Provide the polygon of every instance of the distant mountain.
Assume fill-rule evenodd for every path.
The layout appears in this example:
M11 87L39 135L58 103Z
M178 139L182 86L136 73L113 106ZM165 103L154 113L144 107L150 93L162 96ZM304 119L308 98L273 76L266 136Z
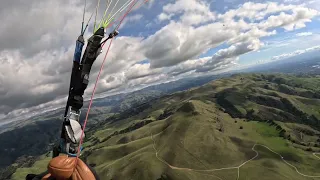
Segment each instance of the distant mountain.
M272 72L270 73L279 72L284 73L305 74L320 74L320 51L315 51L317 52L303 54L288 58L263 64L254 66L243 70L237 71L240 72Z
M186 179L262 179L282 179L303 180L309 178L304 176L320 176L318 155L312 153L320 152L320 110L320 75L253 74L240 75L224 78L206 84L200 87L165 95L153 101L149 101L121 112L116 116L111 116L90 129L87 133L87 137L82 158L95 168L101 179L141 179L171 179L175 180ZM22 179L28 171L39 172L45 170L44 166L50 158L46 156L36 158L36 163L25 165L15 164L18 168L10 179Z
M125 102L129 101L133 102L133 104L137 103L141 103L141 102L151 98L155 98L160 97L166 94L170 94L178 91L182 91L187 90L191 88L200 86L205 84L213 80L218 79L222 77L226 77L229 75L224 74L223 75L205 76L193 78L184 78L179 80L166 83L162 83L157 85L153 85L137 91L129 93L124 93L106 97L105 98L101 98L95 99L94 104L92 104L96 107L105 106L118 106L115 110L119 110L120 106L126 106L120 104ZM125 110L131 107L129 107L122 109Z

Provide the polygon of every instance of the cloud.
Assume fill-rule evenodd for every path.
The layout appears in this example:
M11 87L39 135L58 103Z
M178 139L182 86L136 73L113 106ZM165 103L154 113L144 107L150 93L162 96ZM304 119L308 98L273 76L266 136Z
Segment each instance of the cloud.
M0 114L2 117L1 119L5 119L8 121L0 121L0 127L3 123L4 124L14 121L20 120L24 120L34 116L48 112L61 107L66 104L67 98L61 98L56 100L55 100L44 103L34 106L26 108L22 108L13 110L6 114ZM1 109L1 105L0 107Z
M1 2L0 10L2 25L0 28L0 40L7 43L1 43L0 48L0 100L2 103L0 110L1 117L11 118L14 116L32 111L32 109L47 108L58 105L50 102L60 101L66 97L69 84L75 40L80 31L80 24L82 16L83 6L76 1L56 1L50 0L39 2L30 0L26 3L14 0L9 2ZM120 71L136 61L143 57L141 53L136 53L141 38L121 37L114 41L109 58L110 62L107 67L108 73L112 75L112 71ZM96 76L103 57L100 55L92 69L91 86L93 80ZM142 17L139 13L128 17L131 23ZM91 14L90 7L94 9L95 5L88 3L89 11L86 18ZM101 92L111 87L102 86L97 89ZM126 51L126 56L123 55L122 51ZM10 16L4 15L10 12ZM89 31L86 35L88 38ZM107 73L104 73L105 78Z
M275 15L270 16L265 22L260 23L260 27L263 29L268 29L278 27L283 27L285 30L290 31L306 27L305 23L310 22L311 22L311 18L315 17L315 16L319 15L319 12L313 9L311 9L303 7L298 7L298 6L291 10L292 14L281 12L280 15L275 16Z
M143 17L143 15L141 14L134 14L136 15L129 16L125 18L119 28L119 30L122 30L125 26L132 25L134 25L131 23L136 23L140 21L142 21Z
M123 85L123 82L126 80L124 75L119 73L119 74L110 75L106 78L102 79L99 84L100 88L98 89L97 89L96 93L100 93L105 91L109 91L117 88Z
M140 78L152 75L161 73L162 71L159 69L150 69L150 64L135 64L127 70L125 72L126 78L129 79L127 80Z
M316 46L302 50L298 50L290 53L286 53L276 56L272 57L273 62L274 61L284 59L295 56L309 52L313 51L320 50L320 46Z
M249 41L254 39L258 39L262 37L266 37L274 35L277 33L276 30L270 31L270 32L263 30L262 30L257 27L251 27L253 28L247 31L248 32L243 32L241 33L237 36L230 39L229 43L231 44L236 43Z
M152 68L166 67L175 65L187 60L193 59L209 49L215 47L219 45L225 41L236 35L236 31L231 29L224 28L222 23L216 23L210 24L196 28L182 24L182 23L171 22L171 23L164 27L155 34L149 37L143 42L144 44L145 55L150 61Z
M51 0L39 2L33 1L26 3L22 3L16 0L11 1L13 2L7 3L1 2L0 21L1 19L2 24L0 28L0 41L5 43L0 43L0 49L5 49L9 50L18 49L25 55L32 55L44 49L60 48L62 43L67 46L74 42L74 37L69 35L77 33L81 30L79 24L74 22L81 22L81 10L75 1L68 1L68 2L60 0L55 1ZM25 35L27 31L29 35Z
M310 22L312 18L320 14L316 10L312 9L299 5L288 5L276 3L277 2L260 3L246 2L242 6L235 10L230 10L224 14L220 14L218 17L228 23L228 21L233 21L234 17L242 18L246 18L253 22L259 22L259 29L269 29L279 27L281 27L288 31L291 31L295 29L299 29L305 27L305 23ZM267 20L264 19L267 17Z
M18 108L24 108L43 103L53 100L57 97L64 94L67 88L68 80L70 75L70 71L64 71L62 66L52 67L57 73L48 71L43 67L48 67L54 63L56 59L56 54L60 54L59 60L67 59L71 58L72 50L65 52L61 49L56 51L44 51L35 55L30 58L24 58L20 51L4 51L0 52L0 59L1 63L0 72L1 93L0 100L6 108L1 112L7 113ZM71 68L71 64L65 66ZM59 73L60 69L62 73Z
M225 61L219 61L219 62L212 59L210 60L202 66L196 69L196 72L200 73L213 72L217 72L215 73L222 72L220 71L231 67L237 64L237 61L240 59L237 57L230 57L232 58L227 58L223 60Z
M295 35L299 37L306 36L310 36L314 34L311 32L303 32L302 33L298 33Z
M236 43L245 44L251 47L245 53L258 49L263 46L259 39L263 37L274 35L278 32L274 28L282 27L287 30L299 29L303 27L305 22L310 22L312 18L319 14L317 11L296 5L287 5L270 2L266 3L245 3L237 9L228 11L224 14L219 14L217 18L226 23L216 22L209 23L198 27L189 26L192 24L197 24L197 19L193 20L195 23L183 21L183 16L190 12L204 12L209 11L200 1L188 0L185 5L180 1L163 6L163 11L167 15L180 17L177 21L171 20L169 24L150 37L145 41L147 45L145 56L150 59L152 69L156 68L176 65L184 61L195 58L209 49L215 48L222 43L226 42L231 45ZM252 19L250 23L245 21L241 18L247 18ZM292 14L286 14L286 12L291 10ZM275 13L280 13L277 15L272 15ZM162 12L161 16L165 17ZM244 54L243 52L236 55ZM236 17L241 19L236 20ZM268 15L272 16L266 17Z
M249 52L252 51L260 49L260 48L263 44L257 39L253 39L252 41L248 41L235 44L226 49L222 49L217 52L212 58L211 62L214 63L218 63L224 60L224 59L228 59L240 56L241 55Z
M169 14L169 15L165 13L160 13L162 14L158 15L158 19L161 23L161 21L170 20L172 16L172 15Z
M141 14L137 14L130 16L125 20L128 20L128 22L133 22L141 20L143 17L143 15Z
M137 87L137 85L139 85L143 87L154 84L158 84L166 81L172 77L167 76L169 75L163 74L159 74L155 75L147 76L140 78L129 81L126 85L126 88L130 88Z
M193 60L189 60L172 67L168 72L174 76L180 75L191 71L195 71L200 68L208 62L211 58L212 57L203 57L205 58L201 58Z
M186 7L181 1L177 1L173 4L169 4L163 7L163 11L168 15L173 16L180 16L177 21L171 20L169 24L163 28L154 35L150 36L146 41L147 46L145 56L150 59L151 67L154 68L172 66L197 57L200 54L225 42L231 45L228 49L223 49L216 53L211 61L207 62L206 67L210 67L215 68L215 62L219 63L224 60L228 61L246 53L260 49L264 44L260 42L260 38L270 36L277 34L276 28L281 27L287 30L302 28L305 22L311 21L311 18L316 16L318 12L314 10L294 5L285 5L271 2L267 3L246 3L237 9L228 11L224 14L219 14L217 18L226 23L215 22L196 27L190 26L190 24L197 24L191 22L185 23L182 17L189 12L195 11L202 12L209 11L198 1L192 1L194 5ZM250 23L240 18L249 18L251 21ZM291 10L292 14L286 14L286 12ZM194 22L200 22L195 19ZM241 19L236 20L236 17ZM267 17L268 14L272 16ZM278 15L272 15L278 13Z
M174 3L170 3L164 6L163 9L163 13L162 13L158 16L159 20L166 20L171 19L171 17L175 14L183 13L181 14L184 14L180 16L180 19L183 24L190 25L197 25L202 23L211 22L215 20L215 15L214 13L210 11L210 5L207 3L203 1L193 0L178 0Z
M241 6L237 9L231 10L225 13L226 14L221 14L220 13L219 18L224 20L225 21L233 20L235 18L233 17L244 18L248 18L251 22L264 20L264 19L267 15L274 14L279 12L291 10L295 8L295 6L293 5L288 5L280 4L275 2L259 3L250 2L246 2Z

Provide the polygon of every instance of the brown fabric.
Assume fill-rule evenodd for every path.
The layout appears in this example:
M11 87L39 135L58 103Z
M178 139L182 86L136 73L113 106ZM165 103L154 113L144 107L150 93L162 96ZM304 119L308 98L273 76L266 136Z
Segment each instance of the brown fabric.
M93 174L86 164L80 159L77 160L77 164L76 169L74 169L76 161L76 158L72 157L63 156L59 156L54 158L49 162L48 169L49 172L52 176L53 177L57 179L68 179L71 177L72 180L95 180L95 178Z
M94 174L91 171L85 163L80 159L78 159L77 167L76 168L73 174L72 173L72 178L70 179L75 180L95 180Z
M49 162L48 169L49 173L54 177L60 179L68 179L72 175L75 165L75 158L69 158L66 156L58 156L54 158Z

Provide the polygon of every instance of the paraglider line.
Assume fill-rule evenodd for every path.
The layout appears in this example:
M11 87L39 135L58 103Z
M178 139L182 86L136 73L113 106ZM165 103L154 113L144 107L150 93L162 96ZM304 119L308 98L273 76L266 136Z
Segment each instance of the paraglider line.
M96 8L95 19L94 24L93 33L95 33L96 29L96 20L97 22L96 18L97 20L98 11L100 4L100 0L98 0L98 3Z
M84 35L85 32L89 24L89 23L91 20L93 16L94 12L93 11L84 29L81 34ZM97 7L95 8L98 8L98 4Z
M77 160L78 160L80 153L80 148L83 142L83 139L84 131L86 127L87 122L89 113L92 105L93 100L93 96L94 97L98 82L100 78L102 70L104 66L105 61L111 46L113 39L111 39L106 53L104 57L103 61L101 65L100 70L98 74L98 78L97 76L93 91L91 96L89 105L86 115L86 119L85 119L82 132L79 145L78 147L77 156Z
M121 18L121 20L118 25L114 30L115 31L117 31L119 28L125 17L129 14L132 9L136 4L138 1L134 0L131 5L127 11ZM103 41L102 44L102 49L105 43L108 39L107 39ZM108 27L112 25L113 23L114 25L114 22L110 24L109 23ZM146 2L148 0L144 1Z
M115 21L114 21L109 24L108 25L106 28L108 28L115 24L117 22ZM145 3L149 1L147 0L146 0L141 4L140 5L137 9L138 9ZM135 4L136 4L136 3L135 2ZM131 9L132 9L132 8L131 7Z
M75 165L74 170L76 169L76 165L77 165L80 154L81 146L82 146L84 133L88 119L88 116L90 112L93 100L97 86L99 80L101 75L102 70L111 46L113 41L113 37L110 41L108 48L105 55L102 63L97 77L96 80L93 91L91 96L90 101L86 115L86 117L83 125L83 129L81 134L80 141L77 152L76 161ZM119 28L124 19L130 12L135 5L136 3L135 1L130 7L123 17L122 18L119 24L116 28L116 30ZM144 3L148 1L149 0L145 0ZM106 44L105 43L101 45L103 46L102 47Z
M106 17L107 11L108 11L110 6L112 2L112 0L111 1L109 0L107 2L107 7L100 22L99 24L99 28L100 28L103 22ZM95 27L94 29L96 29Z
M112 14L114 9L117 5L120 0L117 0L117 1L111 10L110 14L108 15Z
M125 12L127 13L125 14L116 28L117 31L120 27L124 19L124 17L126 17L133 8L133 7L139 2L135 0L134 4L130 7L129 11ZM138 8L140 8L143 4L147 2L149 0L145 0L143 3L142 2Z
M113 41L113 37L110 41L107 51L105 55L102 63L97 77L96 80L92 94L90 100L89 106L87 111L86 116L84 123L83 128L80 139L80 142L78 148L76 160L75 167L77 164L77 162L80 155L80 151L81 145L82 147L84 133L88 119L88 116L90 112L93 100L97 86L99 80L101 75L102 70L104 66L104 64L108 54ZM136 3L132 3L131 7L130 7L126 13L122 18L118 26L119 28L124 19L130 12ZM105 44L105 43L101 46L103 47ZM148 0L144 1L147 2L147 1Z
M83 11L83 17L82 21L81 34L82 34L84 26L85 12L86 6L87 2L86 4L87 0L85 0L85 3Z
M115 16L120 12L121 12L131 4L129 3L133 3L131 2L135 0L133 0L129 1L131 0L128 1L116 12L109 18L104 22L104 26L106 26L111 22L114 17Z

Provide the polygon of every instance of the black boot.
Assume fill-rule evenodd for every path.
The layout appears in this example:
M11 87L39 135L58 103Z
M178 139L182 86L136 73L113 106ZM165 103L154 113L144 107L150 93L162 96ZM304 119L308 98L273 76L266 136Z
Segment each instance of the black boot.
M54 158L58 156L59 156L59 155L61 151L60 145L58 144L56 144L53 149L52 158Z
M25 179L28 180L32 180L38 175L34 174L28 174Z

